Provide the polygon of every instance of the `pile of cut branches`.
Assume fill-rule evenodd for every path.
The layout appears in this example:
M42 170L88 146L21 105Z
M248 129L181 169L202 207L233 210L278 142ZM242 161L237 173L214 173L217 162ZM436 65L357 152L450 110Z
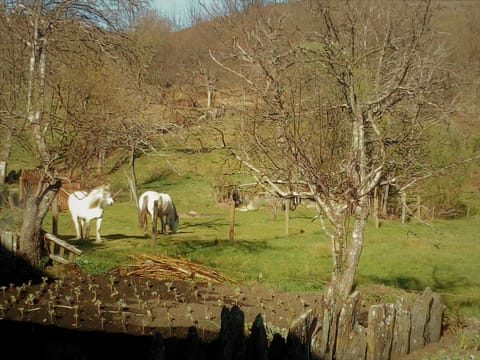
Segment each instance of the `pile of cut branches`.
M184 258L174 258L162 255L153 256L155 255L138 254L132 256L134 263L122 265L110 271L109 274L116 274L122 276L137 276L150 278L158 280L175 280L192 281L202 283L212 283L235 282L234 280L225 276L203 264L196 263Z

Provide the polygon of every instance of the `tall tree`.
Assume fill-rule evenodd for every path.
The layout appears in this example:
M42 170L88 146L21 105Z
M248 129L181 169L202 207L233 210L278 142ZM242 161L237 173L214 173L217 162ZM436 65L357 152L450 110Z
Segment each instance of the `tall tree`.
M212 60L244 81L248 102L245 115L248 121L239 125L237 138L243 143L227 147L268 191L285 199L298 193L315 201L320 211L323 229L330 239L333 262L332 285L335 294L346 295L351 292L364 243L364 232L368 211L368 198L379 184L390 184L401 189L435 171L426 154L432 129L447 119L451 79L445 60L448 52L442 45L442 38L429 26L432 11L430 2L386 2L374 0L350 1L323 1L317 0L272 7L250 6L244 13L232 45L232 51L224 57L212 53ZM283 6L294 6L297 13L302 12L302 25L289 26L288 9Z

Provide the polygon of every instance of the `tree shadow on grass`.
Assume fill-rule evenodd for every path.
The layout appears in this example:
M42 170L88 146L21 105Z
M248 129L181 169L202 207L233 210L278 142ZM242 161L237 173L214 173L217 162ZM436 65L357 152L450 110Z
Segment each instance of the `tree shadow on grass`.
M199 222L193 222L187 221L180 224L179 234L185 232L185 229L208 228L207 229L217 228L220 226L227 226L230 224L229 223L222 219L210 219L212 220L208 220Z
M242 240L238 241L234 240L173 240L176 248L177 252L183 255L187 255L191 253L200 253L203 251L215 251L213 250L224 251L233 250L242 253L256 253L267 250L272 247L268 245L266 241L252 241Z
M413 277L405 276L397 276L385 278L373 276L370 276L369 279L373 282L377 284L382 284L388 286L407 290L411 290L420 291L424 290L427 284L417 278Z
M437 266L434 266L432 270L432 276L431 274L432 281L424 281L415 277L405 276L395 276L386 278L371 276L368 278L374 282L389 286L407 290L422 291L427 287L429 287L434 291L454 291L455 288L471 285L465 276L454 276L451 272L447 279L446 275L442 277L438 275L441 269ZM445 268L443 271L447 271Z

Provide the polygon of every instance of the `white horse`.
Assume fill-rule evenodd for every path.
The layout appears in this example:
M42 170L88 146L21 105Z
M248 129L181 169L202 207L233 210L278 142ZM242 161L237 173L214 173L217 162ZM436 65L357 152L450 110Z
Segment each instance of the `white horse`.
M76 239L89 239L90 227L90 220L96 220L96 243L101 243L102 241L100 234L102 220L104 209L104 205L113 205L114 201L108 187L102 187L93 189L90 193L83 191L77 191L69 195L68 200L68 205L75 227L77 236Z
M165 193L160 193L153 191L145 191L140 197L138 207L140 211L140 223L146 233L147 229L147 218L150 214L153 224L154 205L155 201L158 201L157 213L161 223L161 230L163 234L167 233L166 225L168 224L172 233L177 233L179 222L179 217L174 203L170 195Z

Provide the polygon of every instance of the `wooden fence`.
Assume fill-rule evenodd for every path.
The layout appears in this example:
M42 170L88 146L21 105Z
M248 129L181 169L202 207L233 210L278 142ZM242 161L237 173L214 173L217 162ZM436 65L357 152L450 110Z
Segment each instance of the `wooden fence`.
M66 264L74 262L77 256L81 255L82 251L74 246L69 244L53 235L48 233L42 233L43 237L44 247L46 250L50 259L59 263ZM17 233L8 231L0 231L0 265L12 269L15 267L17 252L19 250L18 243L19 236Z
M256 359L303 360L326 360L337 359L380 360L401 359L407 354L417 351L429 343L438 342L440 338L443 313L443 306L438 295L427 288L413 304L407 305L401 300L394 304L382 304L370 306L366 320L362 320L363 312L360 305L360 295L356 293L344 302L331 303L323 298L317 310L313 309L301 316L293 322L286 339L277 334L270 341L262 318L259 314L253 321L249 335L245 335L245 323L244 314L236 305L229 309L224 307L221 314L221 329L212 347L202 346L195 329L191 328L183 344L175 349L168 349L168 344L158 339L152 343L151 354L162 360L168 352L172 359L187 358L187 354L196 354L192 359L215 358L226 360Z
M45 248L47 249L50 259L60 263L65 264L73 263L77 256L81 255L82 251L74 246L60 239L53 235L48 233L44 233L43 237L44 237Z
M286 340L277 335L271 341L267 341L267 332L260 314L254 319L248 338L244 334L244 314L236 305L230 309L224 308L221 315L221 327L217 345L222 359L301 359L330 360L335 359L382 360L399 359L422 348L429 343L439 342L441 334L443 313L443 306L438 295L427 288L413 304L407 305L401 300L394 304L386 304L372 305L368 310L368 315L365 321L360 304L360 296L357 292L344 302L331 303L323 298L318 308L313 309L296 319L292 324Z
M19 194L20 202L23 203L27 197L33 194L37 191L39 184L42 178L42 172L39 170L22 170L19 180ZM52 207L55 207L59 210L63 211L68 209L68 195L73 192L81 189L81 184L77 182L70 183L62 181L61 188L53 202Z
M344 302L332 303L323 298L317 310L313 309L293 321L286 340L279 336L274 336L272 341L267 341L267 333L262 319L260 315L254 320L248 338L244 334L244 314L236 305L229 310L224 307L221 316L221 328L218 341L218 349L222 359L307 359L326 360L337 359L380 360L399 359L406 355L422 348L429 343L438 342L441 335L443 312L443 306L438 295L427 288L415 302L408 306L401 300L394 304L371 305L365 324L360 303L360 296L357 292Z
M10 268L14 268L18 247L18 234L9 231L5 231L1 230L0 233L0 265Z
M293 324L289 333L296 353L308 354L310 359L363 359L370 360L399 359L408 354L422 348L429 343L439 342L441 334L444 307L439 296L427 288L413 304L408 305L402 300L389 304L372 305L369 309L366 323L362 314L359 292L354 294L344 302L332 302L324 297L319 306L320 311L311 310Z

